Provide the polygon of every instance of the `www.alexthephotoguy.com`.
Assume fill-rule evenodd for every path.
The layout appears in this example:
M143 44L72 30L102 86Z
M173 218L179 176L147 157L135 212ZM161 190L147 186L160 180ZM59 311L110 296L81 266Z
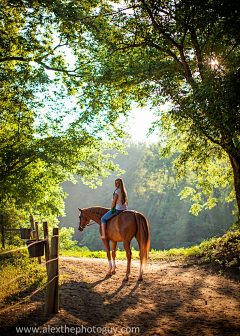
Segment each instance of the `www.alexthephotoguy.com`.
M119 333L126 334L131 334L136 333L136 334L140 333L140 328L138 327L111 327L83 326L84 325L70 327L66 325L60 326L53 326L49 325L45 327L16 327L16 330L17 334L26 334L30 333L41 334L45 334L49 333L54 334L60 333L65 334L71 334L75 335L86 334L107 335L114 335Z

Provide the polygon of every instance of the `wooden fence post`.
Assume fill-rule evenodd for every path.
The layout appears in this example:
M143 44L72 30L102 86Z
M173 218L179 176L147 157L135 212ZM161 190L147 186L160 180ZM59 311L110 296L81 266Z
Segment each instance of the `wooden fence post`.
M4 231L3 220L1 223L1 232L2 238L1 236L2 240L2 247L5 248L5 240Z
M3 215L1 213L0 216L0 220L1 228L1 232L2 238L1 236L2 243L2 247L5 248L5 243L4 228L4 224L2 223L4 223L3 219Z
M36 239L35 229L34 224L34 219L32 213L29 218L31 224L32 232L32 238L35 239Z
M49 272L49 263L47 263L49 260L50 249L49 248L49 238L48 229L48 225L47 221L44 221L43 223L43 227L45 243L45 259L46 263L47 275Z
M53 231L53 235L56 235L57 241L56 246L54 250L55 256L53 254L52 258L58 258L56 261L56 274L57 276L54 281L55 281L55 289L54 304L53 311L55 314L58 313L59 309L59 228L54 228Z
M35 222L35 226L36 236L36 240L39 241L39 233L38 226L38 222ZM41 264L41 258L39 255L38 260L39 264Z
M48 282L46 293L44 312L44 315L47 316L51 314L52 313L57 313L59 308L59 291L58 286L59 282L58 265L58 253L59 233L59 229L54 227L53 232L53 236L51 240L51 259L49 260L54 260L49 262Z

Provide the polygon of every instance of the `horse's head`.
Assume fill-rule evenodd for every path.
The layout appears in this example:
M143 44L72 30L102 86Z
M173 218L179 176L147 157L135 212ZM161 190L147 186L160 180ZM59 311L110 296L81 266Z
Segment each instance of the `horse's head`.
M79 228L78 228L81 233L89 223L91 219L91 218L86 215L82 209L78 208L79 210Z

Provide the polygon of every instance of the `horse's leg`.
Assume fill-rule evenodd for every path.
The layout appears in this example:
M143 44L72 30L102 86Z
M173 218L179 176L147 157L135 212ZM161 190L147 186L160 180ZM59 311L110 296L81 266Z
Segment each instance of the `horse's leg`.
M112 241L112 257L113 261L112 268L112 274L115 274L115 270L116 266L115 261L116 254L117 242L113 241Z
M109 240L105 239L102 240L102 241L105 247L107 254L107 256L109 264L109 269L106 275L108 276L112 274L112 265L110 251L110 247Z
M138 281L142 281L143 279L143 268L142 263L141 252L139 252L140 264L140 272L139 274ZM139 251L141 251L140 244L140 240L137 239L139 247Z
M142 281L143 279L143 270L142 263L140 260L140 273L139 274L138 281Z
M130 272L131 256L130 242L126 240L124 240L123 243L124 248L126 252L127 260L127 271L125 276L124 279L126 281L128 280Z

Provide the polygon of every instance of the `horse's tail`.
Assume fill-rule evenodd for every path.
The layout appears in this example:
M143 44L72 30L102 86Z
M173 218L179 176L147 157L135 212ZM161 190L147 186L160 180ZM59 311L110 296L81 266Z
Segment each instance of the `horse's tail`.
M150 238L149 225L147 219L141 213L137 213L136 211L135 215L137 226L136 238L139 244L140 255L140 259L141 265L146 265L148 261L148 257L150 245Z

